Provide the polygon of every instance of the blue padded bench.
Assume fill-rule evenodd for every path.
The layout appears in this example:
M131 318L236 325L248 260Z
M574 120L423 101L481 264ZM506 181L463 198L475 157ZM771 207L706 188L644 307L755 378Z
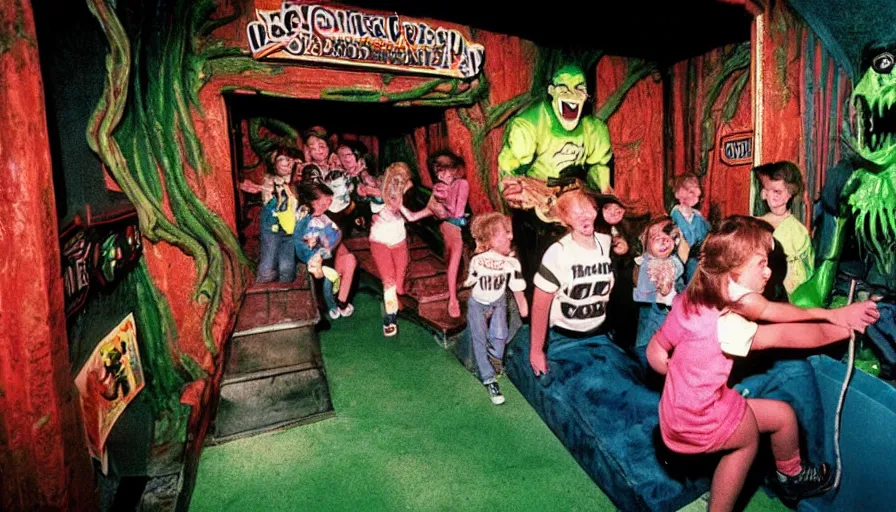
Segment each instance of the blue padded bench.
M674 511L690 503L709 490L712 471L717 460L709 456L680 457L667 451L658 435L658 406L661 382L649 383L647 374L632 357L612 343L585 340L556 354L555 359L563 363L551 367L545 376L535 377L529 364L529 326L523 324L508 346L505 365L507 376L582 467L620 510ZM850 467L851 462L877 457L880 472L873 476L885 483L874 485L874 492L887 497L885 501L865 496L865 503L896 503L896 481L883 467L895 452L896 423L893 419L896 402L893 387L856 370L843 423L842 450L845 464L843 481L838 492L800 502L799 508L809 510L833 510L825 505L840 494L854 500L853 481L870 486L871 471ZM805 359L779 360L766 372L746 378L736 388L747 396L780 399L792 404L800 423L803 454L814 462L822 459L834 463L832 442L834 415L845 365L826 356L812 356ZM773 468L766 443L761 449L753 475ZM876 432L868 432L865 425L879 421L866 416L881 414L887 408L889 416L881 419ZM877 439L866 448L857 446L867 435ZM869 396L887 397L885 406ZM869 505L859 509L878 510L883 508Z

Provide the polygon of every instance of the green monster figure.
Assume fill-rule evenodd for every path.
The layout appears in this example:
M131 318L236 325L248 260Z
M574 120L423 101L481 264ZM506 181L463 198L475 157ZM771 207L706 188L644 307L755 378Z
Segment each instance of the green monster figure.
M579 66L565 64L555 72L547 89L550 100L546 99L529 106L509 121L505 130L503 146L498 156L501 196L513 210L514 239L525 242L526 250L519 255L525 279L530 281L546 249L567 232L553 213L553 206L559 193L566 189L586 185L603 192L611 192L609 163L612 155L609 133L606 123L591 115L583 115L584 105L588 98L585 74ZM531 287L527 287L527 293L531 293Z
M547 89L552 101L544 100L529 107L510 120L506 129L503 146L498 157L498 164L504 199L514 208L526 203L522 184L513 178L523 175L546 182L550 179L560 177L562 170L572 165L587 166L587 185L603 192L610 191L610 171L608 165L612 155L609 133L606 123L591 115L583 116L583 106L588 97L585 74L580 67L573 65L564 65L555 72Z
M855 155L840 162L827 173L823 193L823 209L821 246L817 253L817 267L814 276L795 290L790 300L800 307L819 307L824 305L833 288L850 221L867 268L866 284L883 296L885 301L879 304L882 318L868 329L869 337L879 348L884 359L892 366L896 361L896 307L892 303L896 288L896 77L894 73L896 44L869 46L863 54L861 79L853 90L851 101L855 115L855 137L848 142Z

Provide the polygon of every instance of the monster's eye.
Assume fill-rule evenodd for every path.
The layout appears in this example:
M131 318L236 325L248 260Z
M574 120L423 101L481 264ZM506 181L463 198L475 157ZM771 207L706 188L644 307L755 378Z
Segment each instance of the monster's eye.
M888 52L885 52L875 56L872 62L872 66L876 72L883 74L887 74L891 72L896 62L894 55Z

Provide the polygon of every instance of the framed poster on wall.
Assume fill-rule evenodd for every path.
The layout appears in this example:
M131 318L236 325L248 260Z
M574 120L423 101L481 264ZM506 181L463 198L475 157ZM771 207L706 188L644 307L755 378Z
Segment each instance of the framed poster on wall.
M108 460L105 445L110 432L125 409L146 385L139 353L136 326L133 313L129 313L115 328L99 341L74 380L79 393L89 452L91 456L100 461L103 474L108 474Z

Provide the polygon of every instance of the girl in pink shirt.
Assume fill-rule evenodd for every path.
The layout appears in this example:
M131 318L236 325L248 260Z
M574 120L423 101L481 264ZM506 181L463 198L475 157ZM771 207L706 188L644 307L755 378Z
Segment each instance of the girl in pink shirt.
M833 474L828 464L810 465L800 459L797 418L787 402L768 399L746 399L727 385L734 357L745 357L750 350L774 348L815 348L847 338L851 329L862 331L879 317L875 302L867 301L832 310L816 308L804 310L788 304L767 302L761 294L771 274L768 264L768 254L773 245L772 228L767 222L747 216L731 216L705 239L696 273L684 292L677 296L666 320L647 346L647 358L653 369L666 376L659 407L659 422L663 440L670 450L686 454L723 452L713 477L709 511L733 509L757 450L760 433L770 433L780 497L787 502L827 492L833 484ZM772 322L759 325L754 320Z
M442 221L440 228L445 243L445 258L448 264L447 274L449 295L448 312L451 317L458 318L461 314L457 294L457 280L463 248L462 228L467 225L465 210L469 194L469 183L464 177L464 159L449 150L441 150L432 154L428 159L428 164L432 173L440 181L434 185L431 198L425 209L415 212L411 212L403 207L402 212L409 222L413 222L431 215Z

